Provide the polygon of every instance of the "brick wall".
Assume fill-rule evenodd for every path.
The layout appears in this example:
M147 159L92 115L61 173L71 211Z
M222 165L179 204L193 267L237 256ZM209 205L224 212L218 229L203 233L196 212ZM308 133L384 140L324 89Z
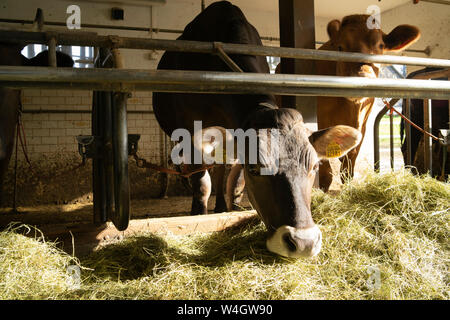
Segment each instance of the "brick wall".
M91 113L29 113L25 112L22 117L25 130L29 153L31 158L39 158L39 156L63 152L77 152L77 145L75 137L79 135L91 135ZM155 162L159 162L161 158L161 152L163 140L163 134L153 114L145 113L138 113L138 111L152 111L152 92L134 92L128 102L128 110L133 112L128 114L128 133L141 134L139 153ZM64 90L24 89L22 95L23 107L25 111L40 110L75 110L86 111L91 110L92 96L92 91Z

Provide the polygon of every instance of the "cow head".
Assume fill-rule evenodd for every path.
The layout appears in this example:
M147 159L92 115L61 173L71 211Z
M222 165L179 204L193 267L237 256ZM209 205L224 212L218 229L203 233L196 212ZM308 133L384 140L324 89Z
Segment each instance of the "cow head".
M267 241L268 250L280 255L288 257L308 257L316 255L320 251L322 238L321 232L312 219L310 206L311 200L311 192L320 159L330 157L342 156L358 144L361 138L360 132L353 128L345 126L338 126L318 131L310 134L305 126L301 115L296 109L263 109L252 114L246 127L257 130L257 138L259 158L256 164L249 162L248 152L246 152L244 166L245 180L250 201L267 227L269 234ZM210 152L215 148L203 141L202 152ZM268 152L272 143L276 143L278 152ZM273 135L267 134L276 129L278 140L272 142ZM246 150L250 149L247 144ZM265 171L261 169L270 169Z
M343 18L342 23L338 20L334 20L328 23L327 30L330 39L331 49L336 51L351 52L355 52L369 54L383 54L386 52L398 52L403 50L418 40L420 36L420 32L416 27L408 25L400 25L393 29L389 34L385 34L380 28L368 28L372 25L370 22L371 16L367 15L351 15ZM341 76L347 76L368 77L377 78L379 71L379 67L373 64L346 62L336 62L336 75Z

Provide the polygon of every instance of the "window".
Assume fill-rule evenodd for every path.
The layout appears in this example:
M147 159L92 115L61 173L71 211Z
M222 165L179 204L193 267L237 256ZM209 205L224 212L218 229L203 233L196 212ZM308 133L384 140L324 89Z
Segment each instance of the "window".
M380 78L403 79L406 78L407 74L407 70L406 65L387 65L389 66L384 66L380 68L379 77ZM394 106L396 110L401 111L402 109L402 104L403 100L401 98ZM378 102L379 108L384 107L384 103Z
M268 56L267 57L267 61L269 65L271 75L272 74L274 74L277 66L280 62L280 57Z
M67 54L71 56L75 63L74 66L76 68L93 68L94 47L69 46L57 46L57 50ZM41 52L47 50L48 47L45 45L36 44L26 45L22 51L23 55L28 58L32 58Z

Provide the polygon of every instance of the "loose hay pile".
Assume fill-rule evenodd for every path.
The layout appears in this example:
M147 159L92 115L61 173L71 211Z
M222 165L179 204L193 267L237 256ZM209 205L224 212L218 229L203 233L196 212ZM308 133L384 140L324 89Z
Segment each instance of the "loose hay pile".
M188 236L158 236L149 234L134 237L98 250L80 262L57 249L54 244L28 238L12 230L0 233L0 299L44 298L71 299L449 299L449 231L450 185L425 177L418 178L405 171L384 175L371 174L362 181L346 184L339 196L331 196L315 190L312 205L314 219L321 227L323 234L323 250L317 257L309 260L290 260L277 257L266 251L264 226L256 220L245 226L217 233ZM69 265L82 266L80 288L75 288L66 270ZM376 279L379 270L380 282Z

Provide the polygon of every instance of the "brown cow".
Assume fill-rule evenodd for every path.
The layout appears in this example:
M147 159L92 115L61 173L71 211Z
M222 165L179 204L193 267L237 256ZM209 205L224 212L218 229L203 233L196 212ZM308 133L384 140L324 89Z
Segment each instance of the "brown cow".
M383 54L387 52L399 52L418 40L420 36L418 28L408 25L399 25L388 34L383 33L381 29L369 29L366 22L370 19L370 15L351 15L343 18L342 22L335 20L328 23L327 30L330 40L323 45L319 50L327 50L349 52L356 52L368 54ZM318 128L321 129L341 124L350 126L358 129L364 137L367 121L374 102L374 98L364 97L317 97L317 114ZM316 73L322 75L329 75L378 78L379 69L375 64L326 61L316 61ZM340 158L341 162L341 172L346 176L353 177L355 162L361 146L362 142L345 157ZM320 186L323 190L327 191L332 181L332 172L329 161L324 160L319 169Z

